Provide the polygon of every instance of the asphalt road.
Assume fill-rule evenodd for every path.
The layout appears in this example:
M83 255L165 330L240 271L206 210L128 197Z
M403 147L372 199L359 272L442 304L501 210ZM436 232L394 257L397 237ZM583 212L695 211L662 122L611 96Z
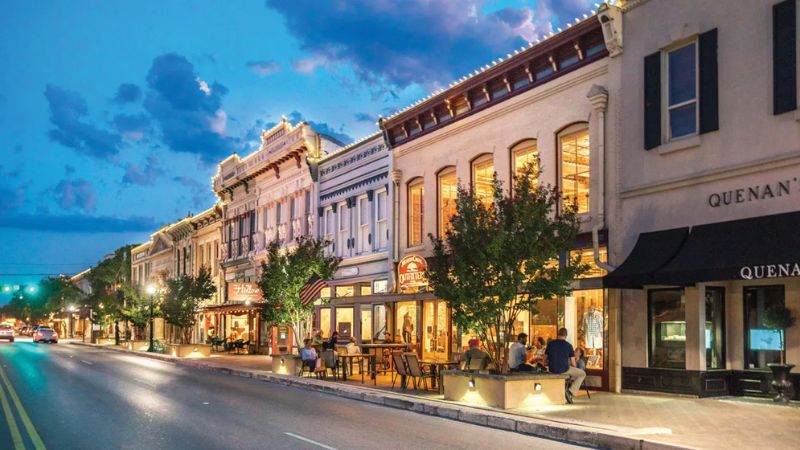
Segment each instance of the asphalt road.
M326 449L436 449L440 448L549 449L576 448L567 444L413 413L303 390L188 368L146 358L66 344L34 344L23 338L12 344L0 343L0 404L4 419L0 421L0 449L33 448L64 449L255 449L259 448Z

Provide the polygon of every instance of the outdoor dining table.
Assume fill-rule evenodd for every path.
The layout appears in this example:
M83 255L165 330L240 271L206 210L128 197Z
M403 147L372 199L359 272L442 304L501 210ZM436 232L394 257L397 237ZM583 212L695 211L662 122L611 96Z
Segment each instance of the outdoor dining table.
M374 355L376 359L378 352L385 349L392 350L392 349L399 350L404 350L408 349L409 344L399 343L378 343L376 344L361 344L360 347L368 352ZM388 361L390 368L393 364L390 357Z
M419 362L424 365L430 366L433 377L431 378L432 386L435 390L438 381L439 393L443 393L443 388L442 384L441 371L453 367L457 367L460 363L459 361L455 361L439 360L434 359L432 360L420 360Z
M375 355L366 353L354 354L338 353L337 356L339 362L342 368L342 380L347 382L348 367L351 375L353 374L353 360L358 358L362 360L366 358L368 362L368 367L367 371L372 374L374 381L375 365ZM360 369L363 385L364 379L364 372L363 367Z

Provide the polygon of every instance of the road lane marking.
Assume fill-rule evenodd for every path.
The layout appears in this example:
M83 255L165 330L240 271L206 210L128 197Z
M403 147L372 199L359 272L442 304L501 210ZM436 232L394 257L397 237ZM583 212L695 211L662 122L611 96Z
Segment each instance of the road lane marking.
M285 434L296 439L307 442L320 447L323 448L330 450L338 450L335 448L318 442L290 432L285 432Z
M44 450L46 448L41 438L35 428L11 383L4 370L0 367L0 378L3 380L16 407L21 420L36 450Z
M0 385L0 401L12 438L15 450L25 450L24 443L9 403L1 382Z
M95 364L91 362L86 360L80 360L80 362L81 362L88 365L92 365Z

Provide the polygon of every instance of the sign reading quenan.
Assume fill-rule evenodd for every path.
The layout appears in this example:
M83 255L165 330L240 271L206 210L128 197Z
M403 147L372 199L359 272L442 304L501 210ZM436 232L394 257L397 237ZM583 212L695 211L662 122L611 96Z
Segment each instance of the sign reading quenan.
M239 301L243 302L248 301L258 301L262 300L262 292L257 283L239 282L229 282L227 287L228 301Z
M774 264L745 266L741 267L739 273L742 279L749 280L767 278L792 277L800 277L800 263L785 263L783 264Z
M425 259L417 255L408 255L401 259L398 265L398 286L401 291L421 287L427 286L428 283L425 274L427 267Z

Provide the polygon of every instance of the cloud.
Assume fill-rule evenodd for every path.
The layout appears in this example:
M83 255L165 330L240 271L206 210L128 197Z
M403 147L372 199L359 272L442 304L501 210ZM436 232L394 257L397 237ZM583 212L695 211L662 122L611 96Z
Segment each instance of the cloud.
M158 224L151 218L138 216L124 218L105 216L93 216L80 214L66 215L31 214L2 214L0 218L0 228L25 230L26 231L51 231L61 233L104 233L143 232L152 231L158 228Z
M483 12L484 0L474 0L433 2L427 0L407 0L400 9L395 0L355 0L347 2L320 2L312 0L297 0L289 2L278 0L266 0L267 5L283 15L287 29L299 40L302 49L309 53L309 57L295 62L295 70L308 74L319 66L335 63L350 63L361 80L376 84L387 83L403 87L414 83L433 84L459 77L496 58L520 47L540 35L550 31L550 19L563 16L588 2L584 0L569 0L564 7L554 0L540 0L535 8L508 8L488 13Z
M115 96L113 100L115 103L122 104L130 103L135 102L139 100L141 96L141 89L137 85L129 83L124 83L119 85Z
M120 136L98 128L91 124L83 122L82 118L88 114L88 108L85 100L79 93L62 88L52 84L47 84L44 94L49 104L50 112L50 122L56 127L48 132L49 138L53 141L90 156L100 158L110 158L118 154L121 141Z
M377 123L378 119L378 116L370 113L366 113L360 112L362 113L355 113L354 115L354 119L359 122L362 122Z
M122 181L126 185L134 184L146 186L152 185L158 176L162 175L165 172L157 166L158 160L152 155L147 157L144 168L139 165L134 163L130 163L126 165L126 169Z
M324 122L317 122L310 120L306 120L302 114L296 110L287 115L287 119L290 123L295 124L301 122L306 122L318 133L327 135L339 141L344 144L352 143L354 139L344 131L343 127L335 128ZM265 128L269 129L275 126L275 122L266 124Z
M54 189L55 198L60 206L65 210L76 209L86 211L93 211L96 205L97 196L90 182L83 179L77 179L69 180L65 179L60 181Z
M185 187L189 188L189 196L181 196L181 201L191 203L193 208L198 209L206 209L214 200L213 194L208 185L200 182L193 178L185 176L180 176L178 177L173 177L173 181L178 183Z
M174 53L169 53L155 58L146 78L148 87L143 106L158 126L165 144L174 151L198 155L205 162L212 165L240 147L239 141L224 134L227 116L222 107L222 99L228 91L226 87L216 82L209 84L200 78L193 66L185 57Z
M143 139L151 133L151 120L144 114L128 115L130 114L116 114L113 119L112 124L115 130L121 135L123 139L130 141L139 141Z
M260 61L249 61L246 65L248 69L261 76L265 76L270 75L276 73L280 70L281 66L277 62L269 60L264 60Z

